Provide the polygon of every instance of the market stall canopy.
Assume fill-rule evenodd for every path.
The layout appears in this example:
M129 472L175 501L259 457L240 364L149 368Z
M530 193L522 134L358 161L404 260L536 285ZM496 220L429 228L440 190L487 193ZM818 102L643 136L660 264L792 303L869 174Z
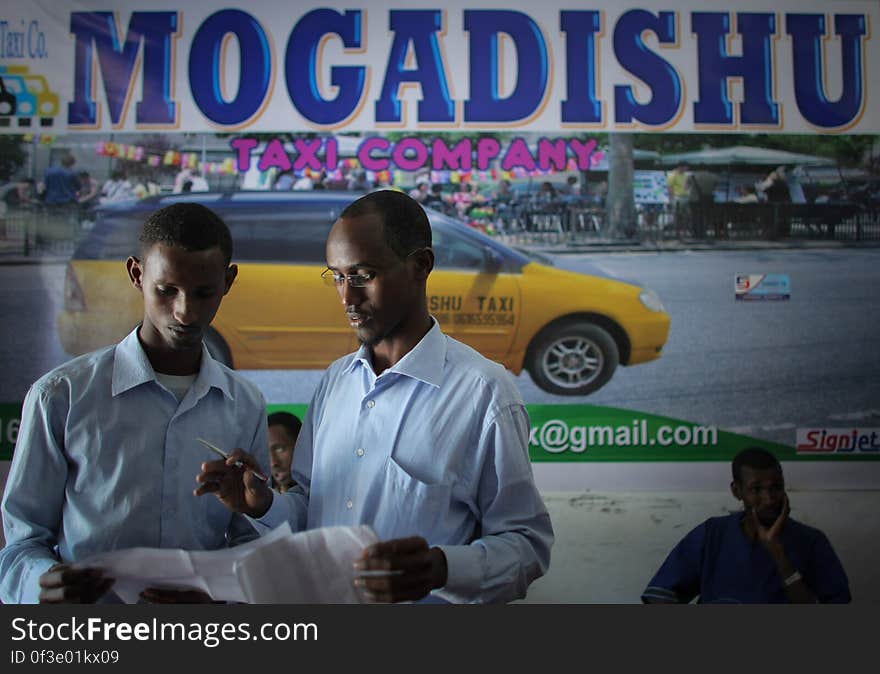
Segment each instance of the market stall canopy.
M591 161L590 171L609 171L609 166L608 164L609 152L608 148L599 148ZM658 163L661 159L660 153L655 151L633 148L633 158L634 162Z
M834 166L836 163L834 159L773 149L747 146L734 146L732 147L707 149L698 151L670 154L661 157L660 162L665 165L677 165L682 163L692 165L712 165L719 166L742 165L768 166L791 165L814 166Z

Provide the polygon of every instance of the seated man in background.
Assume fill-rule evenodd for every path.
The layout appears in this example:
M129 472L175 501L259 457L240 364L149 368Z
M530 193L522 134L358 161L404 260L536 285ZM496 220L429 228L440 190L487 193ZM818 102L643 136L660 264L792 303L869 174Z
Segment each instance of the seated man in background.
M176 203L153 213L141 228L139 252L126 261L130 282L144 297L143 321L119 343L76 358L47 373L30 388L23 405L20 430L2 504L6 545L0 553L0 597L3 603L92 603L105 596L113 582L98 569L72 566L96 553L135 547L216 549L250 540L258 535L241 515L233 514L215 500L200 499L192 495L192 473L211 455L196 441L200 436L225 448L246 446L263 457L268 445L265 400L255 385L211 358L202 338L237 275L237 265L231 264L232 242L227 226L213 211L195 203ZM142 598L161 603L209 601L202 592L148 589Z
M743 502L744 510L726 516L710 518L690 532L671 552L642 595L643 603L687 603L699 596L699 603L848 603L851 599L847 577L838 558L825 535L820 531L792 519L781 466L775 456L761 448L753 447L740 451L733 460L731 490L735 498Z
M291 474L291 468L295 444L302 425L300 419L290 412L280 411L268 415L269 459L272 482L271 486L283 494L296 485Z

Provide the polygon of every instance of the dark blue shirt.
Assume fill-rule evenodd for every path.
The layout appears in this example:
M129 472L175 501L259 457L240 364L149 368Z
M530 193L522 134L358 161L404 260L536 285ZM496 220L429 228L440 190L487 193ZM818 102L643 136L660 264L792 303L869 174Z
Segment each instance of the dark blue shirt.
M675 546L642 595L643 601L688 603L698 595L700 603L788 603L788 597L772 557L759 541L751 541L742 529L743 511L726 516L710 518L695 528ZM851 599L847 577L839 560L827 538L821 531L788 518L780 536L786 554L793 565L802 575L806 585L822 603L848 603Z
M77 202L77 194L80 188L80 183L75 173L71 170L63 166L55 166L48 169L44 179L46 192L45 193L45 204L65 204Z

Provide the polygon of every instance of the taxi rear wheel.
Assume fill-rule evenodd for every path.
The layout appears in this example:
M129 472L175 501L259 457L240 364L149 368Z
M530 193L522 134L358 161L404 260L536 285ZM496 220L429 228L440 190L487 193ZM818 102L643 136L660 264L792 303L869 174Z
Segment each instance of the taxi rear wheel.
M231 368L233 367L233 361L231 351L223 337L214 329L210 327L206 330L204 337L204 341L212 358Z
M538 386L548 392L563 395L585 395L597 390L609 381L619 363L619 350L612 336L603 328L593 323L576 321L562 323L544 330L536 339L529 350L526 367Z

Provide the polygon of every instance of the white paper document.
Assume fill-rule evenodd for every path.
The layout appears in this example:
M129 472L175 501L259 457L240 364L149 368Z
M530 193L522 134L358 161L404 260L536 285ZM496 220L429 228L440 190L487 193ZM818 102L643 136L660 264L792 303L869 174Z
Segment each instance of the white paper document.
M239 546L212 551L187 551L179 549L133 548L97 554L79 562L74 566L99 568L116 581L111 590L125 603L138 603L140 592L147 588L200 589L218 601L257 603L362 603L363 599L355 589L353 564L365 547L378 540L371 527L326 527L293 534L287 523L258 539Z
M354 563L365 547L377 541L377 536L369 526L351 527L338 526L314 529L274 540L235 562L234 569L247 602L263 604L280 603L364 603L354 586Z

